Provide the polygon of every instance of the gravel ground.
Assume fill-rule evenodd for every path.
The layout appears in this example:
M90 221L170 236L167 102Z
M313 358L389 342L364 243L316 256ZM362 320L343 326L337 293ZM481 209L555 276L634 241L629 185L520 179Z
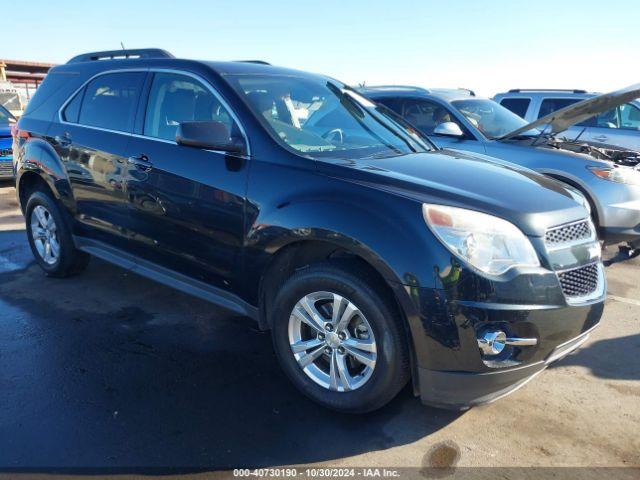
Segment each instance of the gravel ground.
M346 416L325 411L299 395L284 377L277 364L268 333L259 332L250 320L230 315L220 309L94 259L85 274L64 280L46 278L32 261L12 186L0 184L0 473L19 467L34 472L53 468L113 468L124 473L138 467L205 469L246 465L267 466L311 464L394 467L452 466L545 467L640 466L640 259L608 267L609 297L601 325L578 352L562 360L517 392L493 404L458 413L426 408L406 390L385 409L365 416Z

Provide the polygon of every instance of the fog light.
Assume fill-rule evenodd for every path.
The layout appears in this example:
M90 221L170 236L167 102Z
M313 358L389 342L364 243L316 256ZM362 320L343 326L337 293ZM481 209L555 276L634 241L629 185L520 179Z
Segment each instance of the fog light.
M518 346L520 347L533 346L537 345L538 341L536 338L507 337L506 333L500 330L486 330L478 334L477 340L478 345L483 355L489 355L493 356L498 355L503 351L506 346Z
M477 339L479 347L483 354L488 355L497 355L501 353L505 347L507 338L506 333L498 330L499 331L486 331L479 335Z

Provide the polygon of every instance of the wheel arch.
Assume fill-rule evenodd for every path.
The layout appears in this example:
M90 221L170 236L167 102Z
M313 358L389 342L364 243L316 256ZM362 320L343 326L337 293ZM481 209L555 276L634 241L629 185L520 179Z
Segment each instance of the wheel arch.
M66 171L56 151L45 141L41 139L32 139L24 145L16 177L16 186L18 198L23 212L30 192L38 185L46 189L53 198L62 202L65 207L73 209L74 203L72 193Z
M411 375L414 393L419 394L416 356L411 317L416 318L418 314L403 285L393 280L393 273L389 267L384 268L384 263L372 262L372 258L342 244L320 239L304 239L290 242L275 252L260 278L259 293L259 327L264 330L271 330L273 323L272 313L278 286L283 284L295 271L320 262L330 260L349 268L368 279L373 279L375 290L398 312L409 353Z
M602 215L600 205L592 191L579 180L570 176L563 172L551 171L550 172L544 171L542 173L556 180L569 185L580 191L585 197L589 203L592 211L592 216L597 228L599 227L601 215Z

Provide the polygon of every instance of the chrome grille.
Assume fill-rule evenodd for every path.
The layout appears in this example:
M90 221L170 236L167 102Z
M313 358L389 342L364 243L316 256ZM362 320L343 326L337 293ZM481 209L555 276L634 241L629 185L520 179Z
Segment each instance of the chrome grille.
M1 162L0 163L0 176L4 177L7 176L13 176L13 171L12 162L9 162L3 161Z
M595 263L574 269L558 273L558 277L565 297L583 297L594 293L598 287L600 274L599 273L599 264Z
M545 235L545 244L550 247L557 247L557 246L582 240L586 240L592 238L593 233L591 223L588 219L583 221L553 228L547 231Z

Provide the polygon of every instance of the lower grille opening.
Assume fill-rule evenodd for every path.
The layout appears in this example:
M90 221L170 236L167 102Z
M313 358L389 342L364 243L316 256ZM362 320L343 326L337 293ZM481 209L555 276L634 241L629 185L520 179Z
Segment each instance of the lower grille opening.
M563 292L568 297L582 297L594 293L598 287L599 277L599 265L597 263L559 273L558 276Z

